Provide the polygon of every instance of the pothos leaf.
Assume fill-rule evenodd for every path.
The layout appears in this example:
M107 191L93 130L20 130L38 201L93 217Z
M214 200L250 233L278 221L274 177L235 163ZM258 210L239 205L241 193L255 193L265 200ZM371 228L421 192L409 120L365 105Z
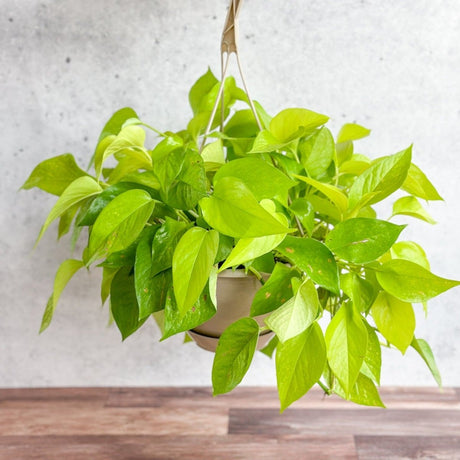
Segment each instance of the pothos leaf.
M318 381L322 374L326 361L326 347L322 331L320 327L317 323L313 323L310 327L300 334L284 342L277 345L276 354L276 369L278 389L281 406L281 411L284 411L288 406L301 397Z
M195 304L207 282L216 256L219 242L219 234L214 230L207 231L200 227L193 227L184 234L177 245L173 255L172 266L174 292L177 303L177 308L183 317L191 307Z
M229 392L239 384L246 373L251 363L256 349L259 333L259 325L254 319L248 318L242 318L227 328L221 336L219 340L214 360L212 371L213 394L216 395Z

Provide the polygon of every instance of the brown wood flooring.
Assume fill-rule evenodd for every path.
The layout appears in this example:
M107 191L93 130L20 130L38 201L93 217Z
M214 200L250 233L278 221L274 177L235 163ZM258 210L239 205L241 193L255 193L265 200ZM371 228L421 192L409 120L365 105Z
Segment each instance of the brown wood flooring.
M117 460L178 459L189 460L240 459L377 459L460 459L460 390L451 388L382 388L380 393L388 409L376 409L353 405L336 397L324 397L320 390L314 390L280 415L276 389L263 387L242 387L227 395L213 398L210 388L169 387L165 388L59 388L37 389L0 389L0 459L15 460L27 459L48 460Z

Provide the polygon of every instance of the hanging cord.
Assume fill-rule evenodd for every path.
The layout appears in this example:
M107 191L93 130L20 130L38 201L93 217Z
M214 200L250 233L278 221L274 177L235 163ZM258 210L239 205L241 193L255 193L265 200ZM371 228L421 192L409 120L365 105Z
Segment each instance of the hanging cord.
M208 135L211 129L214 118L217 111L218 104L222 101L221 108L221 132L223 128L224 112L224 83L228 68L229 59L231 54L235 54L239 71L248 102L260 131L263 129L253 102L250 96L242 68L241 62L239 56L237 43L238 35L238 24L237 20L242 0L231 0L223 30L221 44L221 80L218 94L201 143L200 152L202 151Z

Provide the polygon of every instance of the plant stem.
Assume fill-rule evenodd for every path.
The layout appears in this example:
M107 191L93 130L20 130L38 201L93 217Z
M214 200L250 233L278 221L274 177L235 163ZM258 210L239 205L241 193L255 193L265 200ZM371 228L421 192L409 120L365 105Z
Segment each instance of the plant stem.
M259 280L262 285L266 284L265 283L262 276L260 272L257 271L257 270L250 266L248 266L247 269Z
M295 214L294 216L298 230L302 237L305 235L303 229L299 220L297 216ZM288 194L288 205L290 206L292 203L291 197Z
M181 218L188 223L192 222L190 220L183 211L179 210L176 210L176 212L180 218Z
M319 386L323 389L324 393L327 393L325 394L329 395L331 394L331 390L319 380L317 381L319 382L317 382Z

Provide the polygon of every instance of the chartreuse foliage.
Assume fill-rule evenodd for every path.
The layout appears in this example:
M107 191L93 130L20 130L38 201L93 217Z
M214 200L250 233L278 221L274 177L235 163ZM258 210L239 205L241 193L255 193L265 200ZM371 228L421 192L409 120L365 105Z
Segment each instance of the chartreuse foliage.
M105 125L90 161L94 171L85 172L70 153L45 160L34 169L22 188L39 188L58 197L39 234L38 240L57 218L59 237L72 229L73 244L84 235L86 246L80 259L68 259L59 266L40 330L48 328L62 291L77 270L97 264L103 269L101 292L102 304L110 297L110 314L125 340L153 316L162 329L162 340L200 325L215 315L218 272L228 269L243 268L262 281L247 316L228 326L219 341L212 373L214 395L230 391L241 382L252 361L260 332L271 330L277 335L262 351L268 356L274 356L282 411L317 383L329 394L334 393L359 404L383 406L378 393L381 369L381 346L387 346L403 353L411 346L419 354L440 386L441 379L430 345L415 335L417 304L425 302L460 283L433 274L424 250L414 241L397 241L411 217L434 224L422 201L443 200L429 179L412 161L412 147L374 160L355 152L354 143L371 133L365 127L353 123L344 125L336 139L325 125L329 117L303 108L288 108L271 117L258 102L254 102L262 127L261 131L248 107L234 109L236 102L247 104L248 98L231 77L226 80L224 94L203 149L201 143L221 84L209 69L193 86L188 96L193 115L185 130L161 132L141 121L131 108L120 109ZM386 199L393 200L392 222L378 218L373 205ZM158 135L158 141L146 146L147 129ZM253 318L266 314L263 327Z

